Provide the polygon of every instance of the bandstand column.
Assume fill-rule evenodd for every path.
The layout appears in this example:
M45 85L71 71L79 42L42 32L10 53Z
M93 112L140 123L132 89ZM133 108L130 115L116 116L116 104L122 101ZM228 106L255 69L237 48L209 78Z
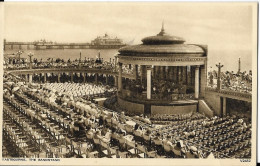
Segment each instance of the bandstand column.
M191 72L191 85L195 85L195 68L197 68L193 66Z
M146 72L145 69L146 71L145 65L141 65L141 80L142 84L143 82L144 81L146 76L145 77Z
M32 83L32 78L33 78L32 74L29 74L29 83Z
M160 79L164 80L164 73L165 75L164 71L165 73L164 67L165 66L160 66Z
M108 85L108 79L109 75L107 73L106 75L106 85Z
M75 73L71 72L70 75L71 73L71 82L73 82L73 74Z
M199 97L199 66L196 66L195 69L195 98L198 99Z
M172 82L174 79L174 77L173 66L170 66L169 69L169 78Z
M138 65L134 65L134 69L133 69L135 80L139 79L138 78Z
M159 75L159 66L154 66L155 70L155 78L158 79Z
M147 99L151 99L151 67L147 67Z
M83 73L83 81L85 84L86 80L86 73Z
M42 74L42 73L39 74L39 80L38 78L40 84L42 81L41 82Z
M174 66L173 69L174 83L178 84L176 83L178 83L177 78L178 80L178 69L177 71L178 67L176 66Z
M25 78L28 83L29 79L28 78L29 76L28 75L30 74L26 74L25 77Z
M152 75L153 79L155 76L156 70L155 72L155 67L153 65L152 70Z
M177 67L179 68L178 76L179 80L178 79L179 85L183 80L183 67L181 66Z
M97 86L98 82L98 73L95 73L95 83Z
M176 80L178 85L179 83L180 85L181 76L180 78L180 73L181 71L180 66L177 66L177 80Z
M58 83L60 83L60 73L57 74L58 78Z
M169 80L169 66L164 67L165 69L165 79L168 80Z
M47 81L47 73L44 73L43 78L44 76L44 83L48 82Z
M200 80L201 78L200 83L200 97L205 97L205 90L207 82L207 75L206 64L204 65L202 65L200 69Z
M191 67L189 66L187 66L187 85L191 85Z
M186 80L187 76L187 67L185 66L183 66L183 71L182 76L183 74L183 79L182 80L184 84L187 84L187 78Z
M223 97L223 116L226 116L226 97Z
M117 87L118 85L118 76L114 76L114 86Z
M122 90L122 63L119 63L119 70L118 83L118 91L121 92Z

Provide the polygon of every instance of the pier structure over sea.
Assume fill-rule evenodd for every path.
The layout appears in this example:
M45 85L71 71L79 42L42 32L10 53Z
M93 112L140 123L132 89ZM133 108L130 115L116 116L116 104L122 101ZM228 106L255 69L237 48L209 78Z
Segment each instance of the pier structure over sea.
M7 42L5 39L4 41L4 50L37 50L54 49L86 49L90 48L90 44L88 43L65 43L41 42Z

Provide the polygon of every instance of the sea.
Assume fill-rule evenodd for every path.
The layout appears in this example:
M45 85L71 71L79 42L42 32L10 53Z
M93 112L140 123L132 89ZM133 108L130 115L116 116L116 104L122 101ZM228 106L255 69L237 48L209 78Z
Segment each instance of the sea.
M33 58L37 58L38 60L43 59L41 60L45 61L49 58L53 58L54 60L58 58L64 59L66 62L68 59L72 60L79 59L81 53L81 58L82 60L90 58L97 58L97 57L100 52L100 57L104 59L106 61L113 60L116 54L117 56L118 52L118 49L48 49L46 50L23 50L23 53L21 54L21 58L28 58L28 54L31 52L34 55ZM222 69L222 71L232 71L237 72L238 68L238 60L240 57L241 65L241 71L246 71L248 74L249 70L252 70L252 55L251 51L239 50L234 51L220 50L208 50L208 71L217 70L216 64L220 63L225 66ZM19 50L6 50L5 49L4 54L10 54L15 53Z

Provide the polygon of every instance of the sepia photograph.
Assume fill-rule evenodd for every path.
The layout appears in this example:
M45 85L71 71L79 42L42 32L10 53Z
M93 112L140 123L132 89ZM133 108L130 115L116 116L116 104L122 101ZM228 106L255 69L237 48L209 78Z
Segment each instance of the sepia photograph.
M1 25L0 30L2 62L2 74L1 78L2 90L0 123L1 129L1 165L90 165L207 165L209 161L213 165L256 165L257 83L257 15L258 9L257 2L188 2L184 3L178 2L5 2L0 4Z

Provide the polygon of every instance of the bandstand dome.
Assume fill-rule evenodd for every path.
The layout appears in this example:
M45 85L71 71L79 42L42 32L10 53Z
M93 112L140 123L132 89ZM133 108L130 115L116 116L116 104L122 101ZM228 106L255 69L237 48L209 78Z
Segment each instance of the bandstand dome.
M183 38L166 34L163 25L158 35L142 38L142 44L123 47L119 50L118 59L118 93L117 97L119 106L123 109L128 111L146 115L165 114L184 114L198 111L197 110L199 98L204 96L206 83L207 49L207 45L189 44L185 44L185 40ZM124 74L129 74L128 78L122 75Z
M192 44L184 44L185 40L183 38L175 36L172 36L164 32L164 27L162 26L161 32L155 36L146 37L142 39L143 44L130 46L127 46L120 49L119 52L122 55L126 55L137 56L139 55L135 53L145 54L149 54L146 56L152 56L154 55L158 56L158 54L165 56L167 56L167 54L196 54L196 56L202 56L205 52L203 46L196 45Z

